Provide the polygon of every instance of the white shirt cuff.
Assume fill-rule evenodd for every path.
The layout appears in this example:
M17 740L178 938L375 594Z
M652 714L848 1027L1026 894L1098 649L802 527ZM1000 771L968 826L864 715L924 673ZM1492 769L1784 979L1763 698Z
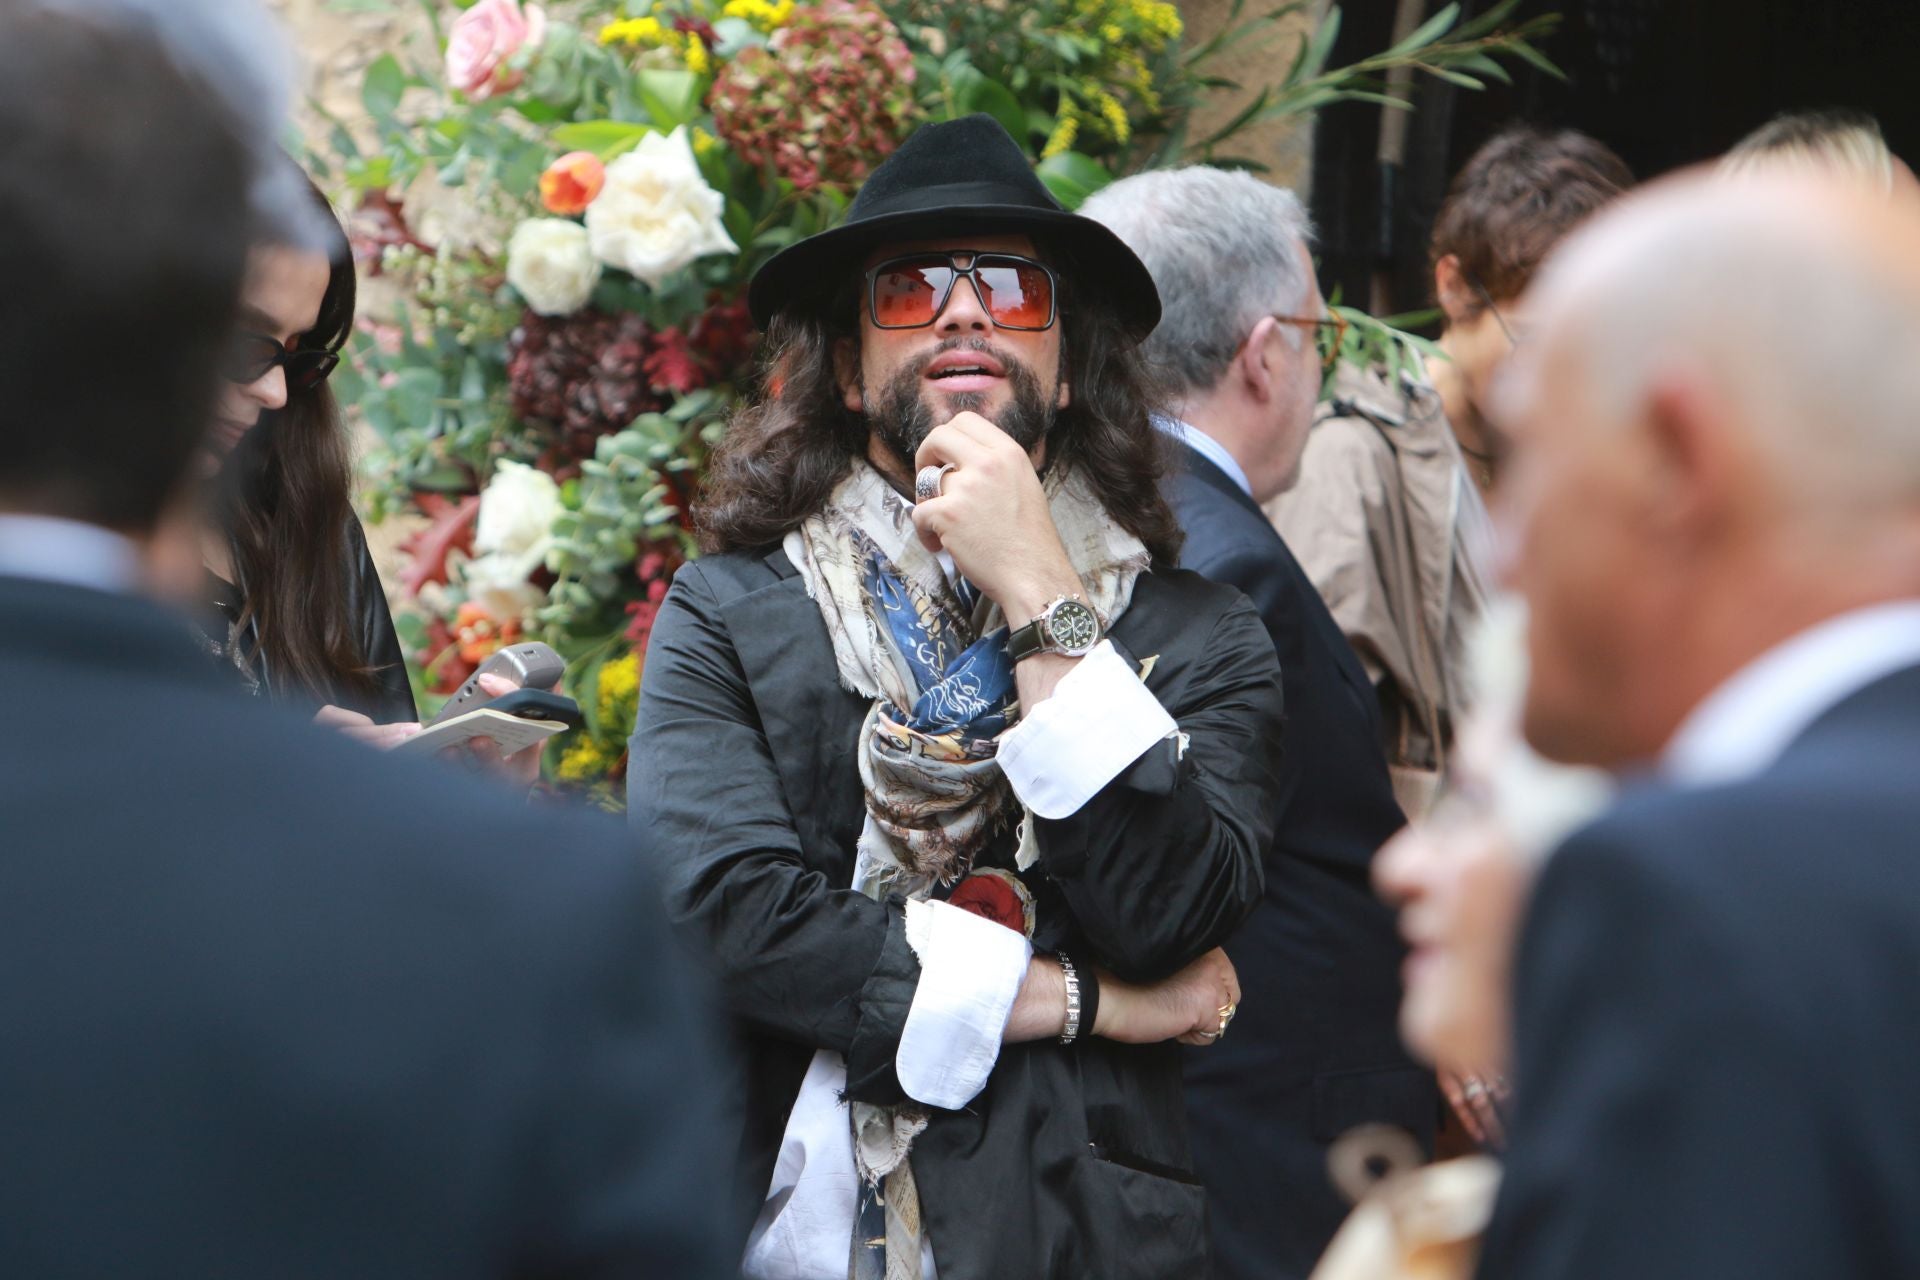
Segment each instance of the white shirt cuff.
M1177 732L1176 723L1109 641L1104 640L1059 681L1051 696L1023 714L1020 723L1000 737L997 760L1025 808L1046 819L1068 818L1158 742Z
M896 1053L896 1073L907 1095L926 1105L954 1111L967 1105L985 1085L996 1061L1008 1018L1027 971L1032 947L1022 934L951 904L934 900L909 900L906 905L906 937L921 963L921 974Z

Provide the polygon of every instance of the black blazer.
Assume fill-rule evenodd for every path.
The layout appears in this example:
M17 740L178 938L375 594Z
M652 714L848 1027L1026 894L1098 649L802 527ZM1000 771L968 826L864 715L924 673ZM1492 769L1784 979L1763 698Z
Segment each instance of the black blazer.
M1378 728L1378 706L1360 663L1309 579L1252 498L1206 458L1182 443L1166 491L1186 534L1182 565L1244 592L1257 608L1279 658L1287 717L1264 897L1226 947L1242 981L1243 1003L1228 1035L1211 1048L1187 1050L1187 1090L1197 1169L1208 1188L1216 1274L1234 1280L1306 1276L1343 1219L1347 1207L1329 1183L1326 1160L1330 1141L1360 1123L1381 1122L1405 1128L1430 1147L1439 1102L1431 1074L1406 1057L1396 1030L1402 951L1393 915L1376 897L1369 881L1371 856L1404 821L1392 792Z
M746 1077L739 1087L738 1242L767 1191L780 1139L808 1061L822 1047L846 1056L850 1098L884 1104L904 1100L892 1066L920 970L904 936L902 903L878 903L849 889L865 807L854 753L868 704L842 687L820 611L779 549L703 557L679 572L653 629L629 769L630 815L661 836L670 909L712 956L742 1044ZM1151 751L1069 819L1036 822L1041 866L1072 913L1071 954L1142 981L1168 975L1225 938L1257 900L1274 790L1266 741L1279 731L1279 681L1270 645L1246 602L1196 576L1171 570L1143 575L1112 639L1136 658L1159 655L1145 682L1192 739L1181 769ZM1156 1280L1205 1274L1202 1193L1192 1177L1180 1089L1178 1045L1126 1046L1090 1038L1066 1048L1052 1040L1004 1047L985 1090L963 1111L935 1111L913 1148L913 1167L942 1280Z
M1881 680L1825 714L1761 775L1729 785L1689 790L1647 784L1565 844L1546 866L1532 902L1517 963L1516 1108L1505 1180L1480 1271L1492 1280L1697 1280L1701 1277L1920 1277L1920 769L1920 667Z
M384 758L241 694L195 645L188 620L129 597L0 577L0 666L7 674L8 724L0 748L0 1275L257 1277L716 1276L726 1273L714 1245L708 1049L691 1007L700 999L665 939L653 883L620 830L525 806L427 763Z

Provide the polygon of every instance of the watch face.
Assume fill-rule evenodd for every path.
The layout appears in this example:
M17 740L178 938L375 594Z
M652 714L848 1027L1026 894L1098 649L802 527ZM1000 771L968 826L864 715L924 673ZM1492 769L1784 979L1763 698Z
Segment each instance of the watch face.
M1097 617L1090 607L1078 601L1070 600L1059 601L1047 615L1046 630L1052 647L1071 656L1079 656L1091 650L1099 641L1099 626Z

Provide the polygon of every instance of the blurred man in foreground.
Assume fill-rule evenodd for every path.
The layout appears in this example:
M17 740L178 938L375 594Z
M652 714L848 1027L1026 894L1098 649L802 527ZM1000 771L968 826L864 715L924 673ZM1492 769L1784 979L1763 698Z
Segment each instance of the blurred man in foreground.
M1645 776L1608 815L1571 838L1544 868L1515 963L1517 1103L1508 1170L1481 1272L1494 1279L1920 1275L1920 1092L1912 1083L1920 1026L1920 538L1920 213L1867 191L1782 179L1713 183L1691 178L1632 199L1574 236L1535 286L1536 339L1523 348L1497 413L1515 443L1510 487L1515 583L1531 602L1526 735L1547 755Z
M704 1042L637 858L605 832L510 805L288 720L237 695L194 645L190 622L138 596L160 529L202 442L250 242L299 236L297 210L258 170L279 122L267 103L221 100L249 71L234 62L232 0L7 0L0 16L0 612L10 725L0 752L0 1218L0 1273L9 1276L714 1276Z

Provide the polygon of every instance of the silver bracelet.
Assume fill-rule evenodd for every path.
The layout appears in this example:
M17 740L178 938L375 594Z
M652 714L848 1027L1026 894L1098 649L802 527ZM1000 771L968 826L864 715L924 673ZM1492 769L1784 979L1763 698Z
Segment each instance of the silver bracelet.
M1074 965L1066 954L1060 953L1055 956L1061 967L1065 986L1067 1009L1064 1027L1059 1039L1061 1045L1071 1045L1079 1036L1082 1009L1080 984Z

